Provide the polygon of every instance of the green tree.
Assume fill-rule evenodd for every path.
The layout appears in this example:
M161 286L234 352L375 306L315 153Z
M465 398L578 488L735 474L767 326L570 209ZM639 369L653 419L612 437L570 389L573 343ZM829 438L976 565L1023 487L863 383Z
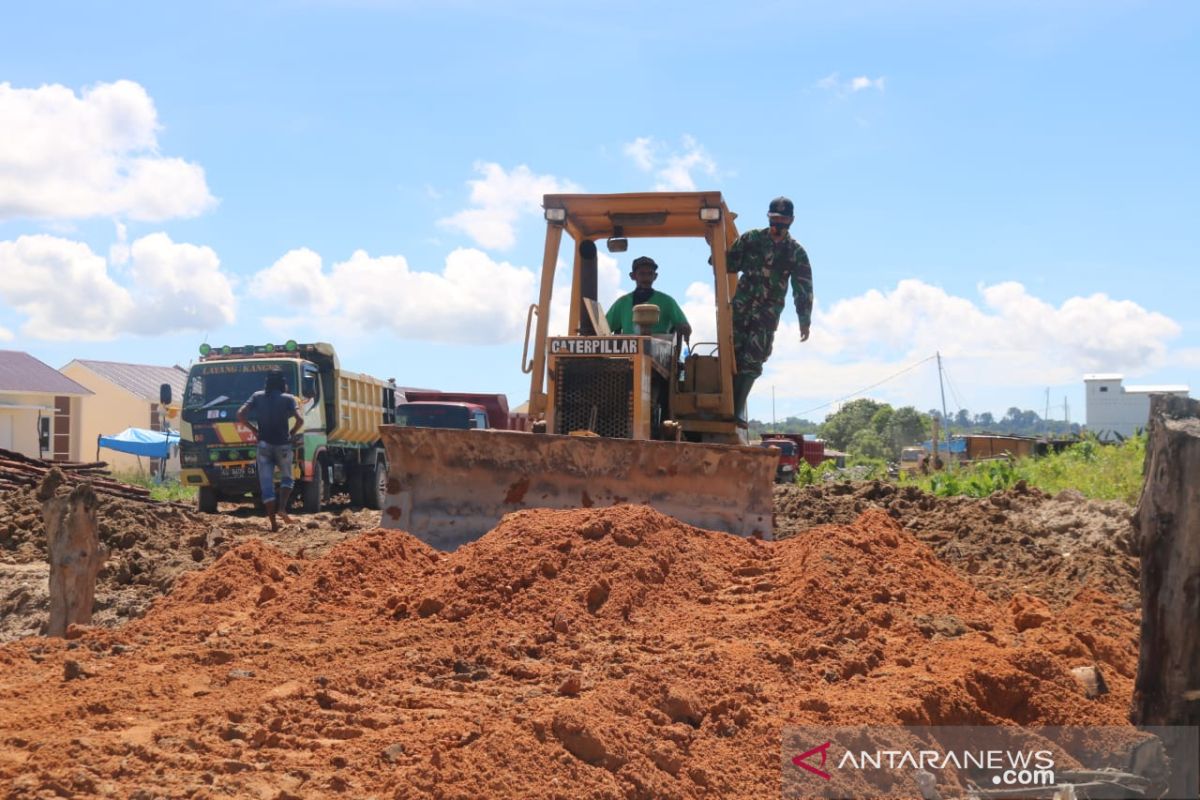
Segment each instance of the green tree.
M853 435L847 447L848 452L857 458L882 459L888 458L888 447L882 436L870 428L862 428Z
M914 406L906 406L891 412L887 427L881 434L888 449L888 457L893 461L898 461L902 448L921 442L928 438L931 425L929 419L916 410Z
M851 401L843 406L838 412L827 417L820 429L820 435L833 449L847 450L854 435L859 431L871 428L871 422L874 416L885 404L864 398Z

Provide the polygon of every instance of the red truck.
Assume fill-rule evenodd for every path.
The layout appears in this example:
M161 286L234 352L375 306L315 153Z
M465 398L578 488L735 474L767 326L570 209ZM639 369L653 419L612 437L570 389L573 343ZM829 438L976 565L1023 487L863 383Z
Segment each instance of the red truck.
M460 429L529 430L529 414L511 411L505 394L406 390L404 394L406 400L396 406L396 424L405 426Z
M765 448L774 448L780 451L776 477L776 483L789 483L794 482L798 463L798 446L794 441L788 438L770 436L762 440L761 446Z
M811 466L815 469L825 460L825 445L824 440L814 439L806 439L803 433L771 433L765 435L763 439L785 439L794 442L799 449L799 457L804 459Z

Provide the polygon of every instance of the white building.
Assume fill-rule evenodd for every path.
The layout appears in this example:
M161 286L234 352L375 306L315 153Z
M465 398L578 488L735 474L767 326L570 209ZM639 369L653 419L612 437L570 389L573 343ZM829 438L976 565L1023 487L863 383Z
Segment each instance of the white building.
M1188 397L1189 387L1185 385L1162 385L1122 386L1123 374L1090 374L1084 376L1086 408L1086 428L1103 441L1114 441L1129 437L1139 430L1144 430L1149 422L1150 395L1156 393L1171 394Z

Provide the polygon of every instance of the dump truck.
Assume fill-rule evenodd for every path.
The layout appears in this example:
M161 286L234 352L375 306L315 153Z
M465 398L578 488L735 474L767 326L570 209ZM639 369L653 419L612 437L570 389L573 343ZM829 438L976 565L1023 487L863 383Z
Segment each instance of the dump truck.
M529 430L528 414L510 411L506 394L410 390L405 393L405 401L397 405L396 424L408 426L465 429Z
M726 270L726 251L737 235L734 218L719 192L586 195L556 194L543 197L547 225L539 295L528 311L521 369L530 376L530 432L385 426L381 429L390 471L382 525L406 530L437 548L452 549L489 531L505 513L531 507L570 508L632 503L645 504L699 527L768 539L772 534L772 486L778 458L774 452L750 445L734 414L733 377L735 373L731 303L737 277ZM642 318L641 333L611 335L597 300L598 241L605 240L611 253L625 250L629 239L690 237L704 242L710 257L695 264L714 283L716 342L693 343L684 359L682 336L650 335L658 308L638 305L634 315ZM567 333L551 336L549 326L557 264L564 235L570 240L571 284Z
M387 458L378 429L395 421L396 387L392 382L342 370L333 346L327 343L299 343L291 339L284 344L212 347L202 344L199 360L189 371L181 408L180 434L181 484L198 487L198 509L205 512L215 513L218 501L237 501L260 494L256 465L256 438L253 431L237 422L237 410L253 392L262 389L267 371L282 369L289 392L297 396L304 421L301 444L296 448L293 469L295 492L306 512L318 512L336 491L348 493L352 505L381 510L386 492Z

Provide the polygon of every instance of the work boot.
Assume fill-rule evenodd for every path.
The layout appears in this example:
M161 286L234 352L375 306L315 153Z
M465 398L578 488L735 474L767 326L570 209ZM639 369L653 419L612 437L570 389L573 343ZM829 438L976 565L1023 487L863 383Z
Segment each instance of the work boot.
M292 492L292 487L281 487L279 491L278 506L278 512L284 523L289 525L293 522L287 512L289 500Z
M739 373L733 376L734 406L736 419L740 427L744 427L748 424L747 411L747 403L749 394L757 376L744 373Z
M276 500L270 500L264 502L265 509L270 522L271 531L279 531L279 526L276 517L277 504Z

